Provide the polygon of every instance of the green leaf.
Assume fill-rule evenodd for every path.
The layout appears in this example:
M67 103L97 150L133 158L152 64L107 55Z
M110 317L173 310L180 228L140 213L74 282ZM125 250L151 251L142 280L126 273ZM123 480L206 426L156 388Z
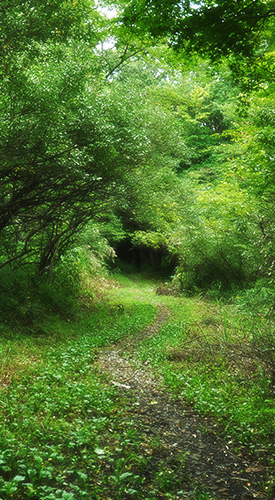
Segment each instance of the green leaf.
M94 449L96 450L94 450L96 454L100 455L104 455L105 454L104 449L98 448L98 447Z
M25 476L17 475L13 478L13 481L20 482L24 481L25 480Z
M119 476L120 480L123 480L127 478L128 477L132 476L133 474L129 472L126 472L124 473Z

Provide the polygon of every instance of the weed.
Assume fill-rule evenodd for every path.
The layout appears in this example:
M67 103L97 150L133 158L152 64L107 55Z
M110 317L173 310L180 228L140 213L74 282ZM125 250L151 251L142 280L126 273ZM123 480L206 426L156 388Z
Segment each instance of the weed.
M152 282L133 275L130 279L117 275L116 280L124 286L108 288L108 297L95 305L92 310L78 311L77 316L62 318L58 315L42 316L39 327L23 327L20 331L10 330L5 324L1 324L0 361L1 370L0 417L0 498L19 500L27 498L45 500L57 499L144 498L185 498L180 481L185 479L179 469L184 457L178 457L174 464L151 460L158 444L154 441L144 444L143 432L132 419L123 397L98 370L95 363L100 349L127 336L132 336L153 320L157 304L166 304L174 313L158 334L144 340L140 345L139 358L150 362L156 372L161 373L169 389L176 394L180 393L202 413L214 415L222 425L228 440L232 442L237 451L244 447L265 460L271 457L274 410L272 396L272 374L269 368L272 362L272 347L270 329L261 319L257 322L227 306L208 302L195 298L179 298L171 296L156 296ZM215 498L204 491L195 490L188 496L197 500L209 500Z
M116 471L112 474L116 479L116 490L119 494L125 487L133 491L140 482L139 475L126 469L133 463L138 468L143 467L141 458L137 459L138 444L132 445L133 431L131 426L120 423L123 406L115 389L107 384L94 366L97 349L128 335L132 335L153 319L155 308L144 303L133 309L129 305L117 310L106 303L92 314L82 314L78 322L69 322L53 317L43 324L45 331L52 330L52 337L45 335L42 343L40 337L23 334L2 341L2 373L8 372L8 384L3 385L0 401L1 406L0 455L0 497L4 499L13 498L17 500L25 498L60 499L100 498L101 490L109 487L109 477L115 454L115 442L123 436L121 444L123 451L126 470ZM109 449L102 446L104 442L111 442ZM27 352L31 363L26 363Z
M174 315L155 337L145 340L140 349L140 356L142 360L148 359L155 369L161 373L165 381L172 391L179 393L201 413L214 415L221 424L228 439L237 443L239 448L246 447L260 459L266 460L267 456L271 457L273 449L274 419L275 412L272 394L272 374L269 358L262 355L264 345L260 350L254 347L254 335L250 341L247 332L251 330L250 317L246 323L245 314L241 315L228 306L211 305L212 318L209 313L209 305L201 301L187 299L189 308L187 313L184 306L186 300L164 297L160 299L173 307ZM258 328L254 317L254 331ZM205 322L205 312L208 318ZM258 324L262 323L261 317Z

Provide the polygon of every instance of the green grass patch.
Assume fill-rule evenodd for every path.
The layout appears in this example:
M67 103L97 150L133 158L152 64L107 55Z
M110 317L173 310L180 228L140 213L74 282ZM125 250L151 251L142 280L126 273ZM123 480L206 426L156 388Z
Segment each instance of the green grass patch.
M167 304L173 313L159 333L143 341L139 351L139 358L148 360L157 372L162 374L170 391L181 395L202 413L214 416L227 439L238 453L245 449L271 464L274 408L272 398L272 378L273 344L270 326L262 319L239 314L231 308L196 298L180 298L156 295L156 282L132 274L129 278L116 276L117 286L107 286L102 298L89 302L89 308L63 320L60 315L42 316L40 323L23 324L20 330L9 327L5 324L0 325L0 421L0 499L30 499L35 500L133 498L138 499L181 498L188 489L190 498L199 499L214 498L208 493L197 489L193 479L185 475L184 456L163 459L156 442L147 435L133 417L129 402L96 367L97 357L101 349L125 337L132 336L155 319L157 304Z
M138 447L132 434L131 420L123 417L124 405L117 392L96 369L95 362L98 349L124 337L132 335L154 319L155 308L147 304L140 304L134 308L125 306L119 307L107 302L77 322L62 321L59 317L53 317L43 324L39 332L25 333L8 332L4 327L0 346L1 368L0 416L1 420L0 443L0 499L51 499L106 498L104 491L121 490L121 484L129 483L128 466L124 465L117 471L116 458L119 439L128 439L125 456L129 463L132 449ZM117 480L110 480L112 474Z
M274 343L272 348L270 328L262 318L254 318L242 316L231 308L195 299L162 298L173 310L174 314L158 335L144 341L140 350L140 358L148 361L160 372L171 391L181 395L201 413L215 416L221 427L223 433L231 444L235 446L236 453L245 450L254 453L258 459L272 463L274 462L274 419L275 415L274 398L274 381L273 377Z

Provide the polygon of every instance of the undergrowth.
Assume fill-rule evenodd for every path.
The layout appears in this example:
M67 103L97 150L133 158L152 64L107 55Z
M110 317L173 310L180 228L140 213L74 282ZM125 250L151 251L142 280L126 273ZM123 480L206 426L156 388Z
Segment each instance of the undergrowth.
M126 335L131 336L154 318L155 310L153 306L142 304L134 308L105 303L76 321L66 321L54 316L39 331L32 334L10 332L2 325L2 340L0 345L1 361L1 371L0 416L1 420L0 441L0 498L5 499L15 498L49 499L108 498L104 490L120 491L122 485L129 484L133 450L137 449L140 441L133 432L131 420L123 417L124 406L116 391L97 371L94 364L98 349L118 340ZM126 452L118 469L116 458L122 454L120 447Z
M179 299L164 297L163 300L173 309L174 315L162 329L158 335L144 341L140 351L140 358L149 361L163 376L171 391L182 395L186 401L202 413L214 416L229 444L234 447L236 453L252 453L260 461L270 465L274 464L274 418L275 414L274 399L274 337L271 323L263 318L241 314L229 306L222 306L198 299L183 298Z
M237 454L251 453L266 465L272 465L272 438L274 431L274 408L272 399L274 348L271 326L264 318L240 314L231 307L199 299L156 295L156 282L132 274L131 279L117 275L115 287L98 277L97 285L104 283L105 289L96 296L92 289L83 296L73 315L56 313L51 308L47 317L43 312L38 323L39 315L18 327L3 321L0 327L1 334L0 409L0 498L44 500L65 499L185 498L177 474L177 469L183 470L184 458L171 468L169 464L160 459L153 468L152 461L157 444L144 439L142 428L138 427L122 395L96 367L97 356L101 349L126 336L132 336L154 320L157 304L164 303L174 312L158 334L142 342L139 353L140 358L150 362L156 372L161 373L170 391L181 395L201 412L216 418L217 427ZM206 492L197 490L194 484L194 491L188 498L200 499L215 498ZM271 483L266 483L266 490L271 489Z

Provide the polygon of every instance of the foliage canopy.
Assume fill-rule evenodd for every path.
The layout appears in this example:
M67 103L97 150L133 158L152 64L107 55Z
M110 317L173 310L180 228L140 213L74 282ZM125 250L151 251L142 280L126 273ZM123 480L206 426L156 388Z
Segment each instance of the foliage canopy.
M175 275L182 289L191 291L211 289L238 291L262 282L268 291L273 285L274 259L273 209L274 195L273 87L271 71L273 3L257 0L252 2L206 1L197 3L172 1L104 1L103 7L117 8L111 19L95 3L86 0L43 3L33 0L24 3L14 0L1 6L3 29L1 33L0 170L1 203L0 212L0 267L16 268L26 264L31 274L51 276L55 263L75 247L86 245L100 257L100 237L103 259L110 255L138 256L138 262L149 259L152 265L164 263ZM108 255L106 243L114 248Z

